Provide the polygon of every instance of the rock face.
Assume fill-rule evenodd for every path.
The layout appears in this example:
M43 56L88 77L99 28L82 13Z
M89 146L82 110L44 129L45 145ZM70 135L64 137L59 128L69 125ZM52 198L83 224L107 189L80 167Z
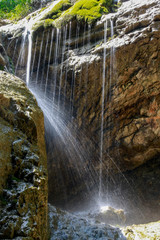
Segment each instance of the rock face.
M160 95L159 83L160 75L160 68L159 64L160 58L160 28L159 1L151 0L147 2L137 1L129 2L124 3L116 14L112 14L105 17L92 29L87 29L84 34L82 27L80 25L78 40L73 33L69 43L69 52L66 51L66 60L62 64L63 55L60 55L60 59L59 70L57 74L57 102L59 93L59 86L61 83L61 97L63 103L63 97L67 98L66 102L71 102L74 119L71 121L77 125L77 133L85 134L86 137L83 142L85 149L89 149L88 138L95 144L91 155L92 163L95 167L95 173L99 172L99 165L102 106L102 93L104 48L106 49L105 74L104 113L103 136L103 169L104 187L109 185L109 192L112 192L114 188L118 199L121 198L121 191L119 188L120 193L116 192L118 184L119 180L126 183L128 190L134 184L134 192L129 197L131 201L136 199L140 191L141 205L153 207L149 202L154 204L155 209L159 209L159 196L158 191L160 184L158 177L160 146L160 117L159 113ZM110 29L107 33L109 41L103 45L104 31L104 24L106 20ZM153 188L156 195L156 199L154 199L154 195L146 192L146 187L149 191ZM52 89L53 75L52 73L49 80L50 84L50 89ZM125 177L129 178L129 183L127 183ZM111 22L115 26L112 30ZM62 50L64 42L61 42ZM157 172L156 178L153 172ZM124 198L128 198L127 192ZM51 168L52 163L48 162ZM114 193L110 199L114 198ZM153 179L152 183L149 179Z
M160 87L159 83L160 73L159 63L160 59L160 1L152 0L146 1L125 1L116 13L103 16L101 20L92 26L82 23L72 22L62 29L56 30L52 25L45 22L37 36L33 35L32 56L31 83L35 84L48 93L58 106L62 106L73 116L66 119L66 125L73 133L76 139L81 137L80 152L83 153L82 148L87 151L87 155L83 160L84 168L88 169L92 166L91 172L93 176L90 180L87 173L76 168L76 162L80 162L83 157L77 160L76 156L72 161L67 159L61 148L57 149L55 143L51 144L52 140L56 141L57 137L48 140L49 194L50 201L53 203L63 198L61 189L65 189L65 196L79 196L86 188L93 189L99 180L101 139L103 138L103 151L102 155L103 161L102 171L104 192L110 193L111 202L114 197L130 202L149 208L154 207L159 215L159 193L160 183L159 179L160 153L160 131L159 127L160 117L159 107L160 103ZM23 24L20 31L3 30L2 42L7 45L9 41L8 54L10 58L17 41L17 53L23 45L22 38L17 38L23 30ZM18 74L25 77L26 55L24 61L20 61ZM104 40L104 26L106 22L108 42ZM18 53L11 59L17 67ZM89 187L84 186L82 179L88 182ZM63 176L62 185L60 181L60 171ZM102 135L102 116L103 118L103 136ZM71 149L68 145L62 149ZM122 197L122 188L125 192ZM106 52L106 58L104 54L104 48ZM104 89L104 100L102 97ZM11 36L12 41L8 40ZM105 80L103 89L103 80Z
M0 239L48 239L48 229L47 224L48 220L47 215L47 201L48 197L47 186L47 164L44 137L44 132L43 115L31 93L27 89L24 83L18 78L12 75L2 71L0 71L0 173Z

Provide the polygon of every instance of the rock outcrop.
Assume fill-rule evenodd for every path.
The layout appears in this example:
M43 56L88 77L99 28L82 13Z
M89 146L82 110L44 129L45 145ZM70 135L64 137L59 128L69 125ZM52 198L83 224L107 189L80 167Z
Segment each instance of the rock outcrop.
M36 100L26 87L24 83L18 78L6 72L0 71L0 174L0 239L41 239L43 240L48 239L48 215L47 204L48 198L47 181L47 165L44 135L43 113L37 105Z
M159 208L159 197L158 190L160 186L157 169L159 165L160 143L159 127L160 115L159 117L160 91L159 86L160 72L159 62L160 60L160 14L159 1L150 0L146 3L141 1L129 1L123 4L116 14L107 15L91 29L79 26L79 32L72 35L71 40L66 42L69 46L69 53L66 45L66 55L62 64L63 54L60 54L59 61L61 64L57 64L57 68L49 67L54 71L59 67L57 74L57 102L59 94L59 85L61 88L61 98L72 105L72 113L74 117L72 121L77 127L76 133L87 136L82 141L86 149L90 151L88 140L89 138L95 144L91 149L91 155L92 163L96 169L95 172L99 172L99 165L102 106L103 62L104 54L104 47L106 50L105 73L104 116L103 137L103 173L105 185L109 186L109 192L112 192L115 185L115 193L120 200L122 192L118 194L116 190L121 184L117 184L120 178L130 193L128 197L127 190L124 198L136 201L138 195L141 199L141 206ZM107 33L108 39L106 44L103 43L104 33L104 23L107 21L109 29ZM51 92L54 89L53 84L53 75L51 71L48 80ZM145 189L152 189L153 186L157 201L154 198L154 194L147 193ZM146 178L145 172L149 172L149 168L151 172ZM62 50L64 42L61 42L60 45ZM130 179L127 184L126 177ZM155 178L154 174L155 170L157 174ZM112 193L111 202L114 197ZM79 35L78 40L75 34ZM64 170L62 163L62 172ZM87 167L88 161L85 162ZM152 184L150 179L153 179ZM112 23L114 27L112 30Z

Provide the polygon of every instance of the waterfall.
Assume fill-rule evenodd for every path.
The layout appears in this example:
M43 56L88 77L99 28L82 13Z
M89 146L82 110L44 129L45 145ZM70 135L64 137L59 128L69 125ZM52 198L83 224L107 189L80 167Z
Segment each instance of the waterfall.
M45 50L43 58L42 70L41 77L41 84L40 82L41 85L42 90L43 88L43 83L45 68L46 58L48 49L49 35L49 31L47 34L47 41L45 45ZM45 90L45 85L44 88Z
M31 70L29 71L31 71L30 78L30 82L32 79L33 74L34 70L34 67L36 55L36 52L38 40L38 36L37 35L36 40L34 50L33 58Z
M36 89L32 86L30 84L30 89L36 98L40 107L41 107L45 117L49 123L51 127L47 126L50 128L50 133L54 129L57 135L57 142L59 138L60 139L63 149L63 151L67 154L70 164L74 164L78 174L76 177L82 178L85 173L88 176L90 181L85 181L84 179L84 184L85 184L88 191L89 193L90 191L90 187L89 185L91 181L94 186L96 183L95 176L96 174L92 168L92 166L90 167L90 171L85 162L87 162L87 158L89 158L89 152L84 149L83 148L80 137L78 135L74 136L74 135L69 127L67 127L67 115L61 112L57 105L53 103L51 99L47 98L43 99L43 92L36 87ZM52 111L50 110L53 109Z
M40 51L39 56L37 69L36 80L36 85L38 82L39 73L41 58L42 50L44 38L44 31L43 31L41 43L40 47Z
M56 37L55 50L54 61L53 65L54 63L53 67L54 65L54 77L53 81L54 81L53 97L53 101L55 101L56 94L57 82L57 72L58 64L59 50L60 50L59 48L61 36L61 30L57 28Z
M14 48L12 60L14 61L15 54L17 49L18 39L16 39L15 47Z
M58 29L50 31L52 32L43 31L41 35L36 37L34 46L33 57L32 54L32 49L33 45L32 40L32 32L25 30L25 40L28 36L28 50L26 74L26 83L35 96L39 105L43 112L47 123L46 128L49 134L56 133L56 140L55 147L62 149L68 160L68 164L74 166L72 170L69 169L67 173L73 184L78 181L83 182L88 195L91 194L91 188L97 185L96 179L98 179L98 174L96 173L92 163L88 164L90 158L90 148L86 149L83 143L82 133L80 137L76 132L76 127L71 120L71 127L68 123L73 114L73 109L75 94L75 70L73 66L72 72L71 89L70 101L71 107L69 113L65 108L65 100L68 77L68 68L69 66L68 59L70 55L70 49L72 29L71 21L68 26L64 26L62 30ZM87 46L89 46L90 42L90 33L91 29L89 25ZM61 178L62 183L65 187L65 180L56 173L57 178ZM79 28L78 26L76 35L79 37ZM65 63L65 74L63 74L63 67ZM39 47L39 52L37 55L36 47ZM64 92L64 100L63 102L61 96ZM88 80L88 65L87 68L87 75L85 76ZM63 165L66 164L65 159L59 161L63 161ZM78 42L76 42L75 47L78 48ZM34 67L36 61L37 63L37 69ZM61 164L57 159L57 166ZM55 40L55 46L52 44Z
M72 24L70 21L69 26L69 34L67 44L68 42L67 51L67 58L68 60L66 65L65 74L65 78L64 89L63 93L64 97L63 104L63 108L64 110L66 101L65 97L66 99L66 94L67 80L67 76L69 65L69 54L70 48L71 34L72 28Z
M45 85L45 90L44 94L46 97L47 93L48 81L49 71L51 56L53 43L54 33L54 29L52 29L51 36L50 46L49 55L48 62L47 71Z
M15 73L16 75L18 69L19 63L20 65L24 63L25 51L25 44L27 36L27 29L25 25L25 30L22 36L22 40L20 52L18 58L15 69Z
M30 72L31 64L32 50L32 32L28 32L28 53L27 64L26 79L26 85L28 86L29 85L30 77Z
M59 86L58 101L58 108L60 108L61 93L62 88L61 90L62 79L63 67L63 65L65 52L66 46L67 31L67 26L63 28L63 40L62 53L61 64L60 79Z
M110 87L111 90L113 76L114 66L114 62L115 58L114 60L115 53L115 49L113 45L110 50L110 85L109 83ZM111 33L111 40L114 36L114 30L113 21L114 20L110 19L110 23ZM111 99L111 91L109 92L110 94L109 95L109 99Z
M106 74L106 46L105 46L107 39L107 21L105 21L104 26L104 45L103 62L103 70L102 87L102 96L101 113L101 124L100 141L100 163L99 180L99 201L101 201L102 195L102 175L103 159L103 145L104 125L104 108L105 94L105 90Z

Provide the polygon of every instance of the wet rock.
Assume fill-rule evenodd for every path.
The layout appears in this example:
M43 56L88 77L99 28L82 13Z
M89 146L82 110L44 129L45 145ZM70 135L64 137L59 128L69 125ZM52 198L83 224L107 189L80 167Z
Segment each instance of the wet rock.
M11 65L10 67L9 59L3 46L2 45L1 43L0 45L0 70L6 70L10 71L8 70L12 71L11 67L12 69Z
M92 219L82 216L84 215L71 214L56 208L50 205L49 208L50 227L51 229L51 239L57 240L62 239L71 239L75 240L82 239L80 240L90 239L94 240L99 239L105 240L106 239L119 239L124 240L126 239L124 235L122 233L120 229L112 227L111 226L98 223Z
M104 207L101 207L99 212L94 216L96 220L101 221L99 222L103 222L107 224L118 225L124 225L126 220L125 214L123 210L121 209L115 209L111 207L107 206L102 206Z
M47 214L47 165L45 148L43 115L41 111L38 107L35 99L20 79L8 73L1 71L0 74L0 84L1 88L0 93L0 155L0 167L1 171L0 182L0 239L48 239Z
M33 8L34 9L38 9L42 7L46 6L46 4L51 2L51 0L40 0L42 1L36 0L31 0L31 5Z

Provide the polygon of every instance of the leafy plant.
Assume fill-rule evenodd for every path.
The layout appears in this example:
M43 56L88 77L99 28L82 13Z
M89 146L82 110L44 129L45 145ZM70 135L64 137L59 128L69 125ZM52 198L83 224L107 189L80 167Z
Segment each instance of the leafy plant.
M31 5L31 0L0 0L0 18L2 19L7 18L15 20L17 20L27 15L31 8L30 3Z

